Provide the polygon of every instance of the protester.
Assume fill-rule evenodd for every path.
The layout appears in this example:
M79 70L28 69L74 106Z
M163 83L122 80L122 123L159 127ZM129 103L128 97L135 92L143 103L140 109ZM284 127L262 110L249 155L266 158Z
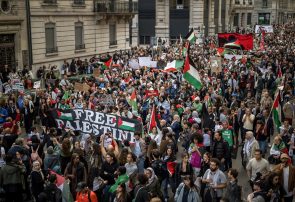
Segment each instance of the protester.
M187 40L161 44L156 47L133 47L128 50L96 55L88 59L74 58L65 61L60 68L55 65L41 66L37 72L37 80L31 78L31 72L26 68L21 73L6 65L0 73L0 150L1 184L9 201L27 199L33 196L38 201L49 201L60 200L58 189L62 187L62 194L66 200L78 200L92 191L101 202L135 200L133 201L166 200L179 196L176 200L196 199L197 195L205 201L240 200L239 194L228 194L239 190L236 170L241 164L245 167L250 181L256 191L248 198L252 200L270 200L283 197L287 202L293 195L292 163L294 164L294 105L295 35L294 22L283 24L273 25L273 33L268 33L264 36L253 34L254 41L249 40L254 46L252 50L234 50L218 46L218 36L198 36L197 42ZM77 195L76 190L80 182L85 182L84 191ZM165 68L165 64L178 64L183 63L182 67ZM48 169L57 173L56 179L46 175ZM280 183L276 182L277 176L270 172L270 166L279 175ZM142 58L151 58L148 64L142 64ZM15 83L24 84L24 89L19 89ZM239 181L243 176L244 170L239 170ZM16 171L11 178L7 178L11 170ZM38 89L29 87L34 81ZM42 188L49 179L50 186ZM237 154L241 150L242 162ZM51 191L55 197L47 197ZM283 187L285 192L277 191ZM216 62L219 68L213 67ZM14 160L9 160L10 154ZM30 191L30 184L34 185ZM250 193L242 193L246 196Z

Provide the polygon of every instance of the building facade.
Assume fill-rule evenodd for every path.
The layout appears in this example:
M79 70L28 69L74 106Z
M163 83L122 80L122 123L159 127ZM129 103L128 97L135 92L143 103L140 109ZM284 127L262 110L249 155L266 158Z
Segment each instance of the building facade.
M137 21L138 26L132 28L138 30L138 44L151 44L154 38L168 39L173 41L181 36L183 37L188 33L189 29L194 28L196 31L204 33L206 35L215 33L225 31L226 27L226 23L228 16L226 12L229 6L226 0L148 0L150 1L143 0L139 0L139 13Z
M277 23L285 23L289 21L294 20L295 16L295 0L259 0L261 1L253 0L231 0L229 8L229 24L231 28L240 27L246 28L249 27L253 27L257 24L262 24L267 25Z
M32 62L33 71L36 71L40 66L49 64L54 65L61 66L64 60L70 61L73 58L88 59L94 55L102 53L111 52L120 49L122 50L129 49L131 41L130 31L132 19L137 12L137 3L127 0L112 0L108 1L92 0L30 0L31 25L32 51L33 55Z
M27 23L27 14L26 5L27 1L9 0L0 0L0 72L5 65L8 65L8 68L22 69L23 67L28 65L29 56L28 55L28 46Z

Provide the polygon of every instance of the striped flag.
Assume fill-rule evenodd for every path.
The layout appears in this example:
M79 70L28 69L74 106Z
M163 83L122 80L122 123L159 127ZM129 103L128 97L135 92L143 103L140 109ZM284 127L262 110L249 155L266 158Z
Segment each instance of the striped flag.
M196 41L196 37L193 29L192 28L188 34L187 34L185 38L191 43L189 44L194 44Z
M165 72L173 72L178 71L183 67L184 63L184 61L180 60L175 60L169 63L167 63L166 67L164 69Z
M280 115L281 113L280 98L280 93L276 93L278 94L276 96L272 107L273 115L274 122L278 130L279 130L279 128L281 125Z
M103 63L102 68L105 69L109 68L111 65L112 61L112 57L110 57L107 61Z
M131 95L129 100L129 104L132 108L132 112L138 112L138 109L136 95L136 91L134 90Z
M200 90L202 87L202 85L199 73L197 69L195 67L193 63L189 57L189 55L187 54L184 66L183 72L183 76L195 89Z
M56 110L58 118L62 120L65 120L70 121L74 120L71 112L69 112L67 113Z
M119 118L118 121L118 127L123 130L134 131L135 131L135 123L130 122L126 121L121 118Z

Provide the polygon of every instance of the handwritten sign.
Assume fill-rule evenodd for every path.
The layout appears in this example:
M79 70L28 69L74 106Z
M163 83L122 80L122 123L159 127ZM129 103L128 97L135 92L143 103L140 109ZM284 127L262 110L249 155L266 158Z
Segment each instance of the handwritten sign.
M14 83L16 84L12 85L12 89L15 90L20 91L24 91L24 88L23 83Z
M211 57L210 60L211 65L210 63L211 70L212 72L219 73L222 71L221 64L221 59L218 57Z
M41 86L41 81L37 81L33 83L35 84L34 85L33 88L36 89L40 88Z
M93 76L95 77L99 77L100 75L100 70L98 68L94 68L93 71Z
M97 97L99 105L100 104L106 106L114 106L115 104L113 99L111 95L107 94L99 94Z
M83 84L76 82L74 86L75 91L83 91Z

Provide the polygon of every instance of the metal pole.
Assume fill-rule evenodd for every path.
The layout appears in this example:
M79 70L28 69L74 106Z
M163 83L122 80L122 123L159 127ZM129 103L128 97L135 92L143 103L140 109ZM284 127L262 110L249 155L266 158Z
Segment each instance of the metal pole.
M30 3L29 1L31 0L26 0L26 11L27 25L27 29L28 45L28 50L29 60L29 64L28 64L30 69L31 69L33 62L32 44L32 40L31 27L31 18L30 7Z

